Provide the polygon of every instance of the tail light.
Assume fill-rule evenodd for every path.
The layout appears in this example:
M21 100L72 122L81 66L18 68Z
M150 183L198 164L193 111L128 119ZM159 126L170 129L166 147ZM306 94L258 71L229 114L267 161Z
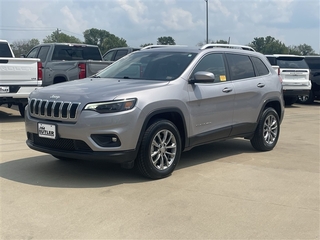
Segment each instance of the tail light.
M43 77L42 66L42 62L37 62L37 67L38 71L37 72L38 76L38 80L41 80L42 82Z
M80 70L79 73L79 79L87 78L86 77L86 64L84 63L79 63L78 66Z

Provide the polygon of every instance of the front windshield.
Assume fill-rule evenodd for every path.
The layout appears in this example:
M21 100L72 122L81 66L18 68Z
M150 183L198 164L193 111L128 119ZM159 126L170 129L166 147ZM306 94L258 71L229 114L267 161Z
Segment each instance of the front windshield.
M156 80L162 80L166 81L175 79L180 76L197 54L198 53L180 52L164 52L146 51L142 50L128 55L122 58L106 68L97 74L96 77L107 78L133 79Z

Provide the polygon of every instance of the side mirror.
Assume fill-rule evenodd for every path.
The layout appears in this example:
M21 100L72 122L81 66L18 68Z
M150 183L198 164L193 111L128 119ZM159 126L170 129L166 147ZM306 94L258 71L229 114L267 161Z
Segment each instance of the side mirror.
M20 57L22 58L26 58L26 55L25 54L21 54Z
M189 80L190 85L191 84L198 83L213 83L215 79L215 77L213 73L205 71L199 71L195 73L193 77L195 78Z

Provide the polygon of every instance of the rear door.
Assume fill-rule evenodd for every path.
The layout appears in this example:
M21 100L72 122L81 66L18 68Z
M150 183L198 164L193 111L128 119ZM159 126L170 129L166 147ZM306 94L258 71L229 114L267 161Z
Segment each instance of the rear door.
M249 133L254 131L260 110L261 109L265 98L271 83L267 81L265 76L269 74L269 70L265 65L262 60L254 56L226 53L230 74L230 78L234 85L234 93L235 95L233 121L233 127L231 135L235 136L241 134Z

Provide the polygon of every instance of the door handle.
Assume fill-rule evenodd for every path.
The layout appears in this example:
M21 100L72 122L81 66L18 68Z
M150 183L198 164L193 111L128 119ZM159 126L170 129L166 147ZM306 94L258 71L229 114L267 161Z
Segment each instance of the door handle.
M266 85L263 83L259 83L258 82L257 87L262 88Z
M232 90L232 88L224 88L222 91L222 92L227 93L231 92Z

